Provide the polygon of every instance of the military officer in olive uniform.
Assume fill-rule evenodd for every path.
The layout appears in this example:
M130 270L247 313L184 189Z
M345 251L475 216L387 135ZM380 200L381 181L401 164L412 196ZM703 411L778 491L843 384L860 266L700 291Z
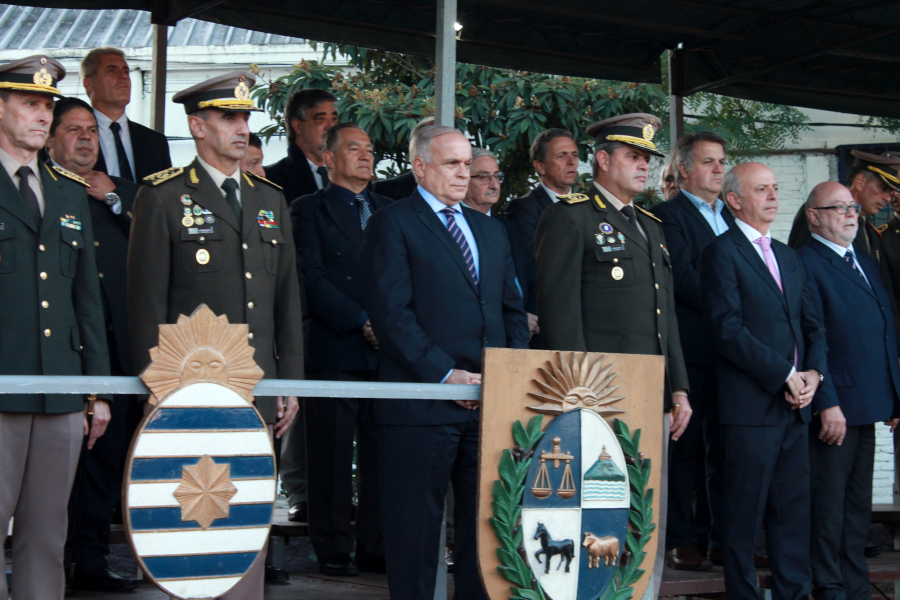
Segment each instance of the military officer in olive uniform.
M106 335L85 180L64 169L40 163L37 156L49 133L55 97L62 95L55 86L66 73L59 61L34 55L0 67L0 373L8 375L109 375ZM66 536L67 504L84 436L90 429L89 448L104 431L109 420L109 407L105 399L86 403L84 396L69 394L0 394L0 548L5 544L9 519L14 516L13 567L16 600L62 600L64 591L63 550ZM0 600L8 600L6 577L0 577Z
M673 439L678 439L692 415L687 395L688 378L680 344L675 308L671 265L660 222L655 216L633 205L632 200L645 189L650 155L661 156L651 140L660 127L660 119L648 114L628 114L593 123L586 131L596 141L593 164L594 182L587 194L560 195L560 201L547 207L537 226L536 240L538 315L546 349L660 355L665 356L666 372L665 412L672 412L664 421ZM654 583L658 588L662 562L657 560L660 572L655 574ZM664 515L660 515L659 533L665 532ZM665 507L665 481L660 496L661 505ZM664 548L664 539L659 540L660 553Z
M255 360L268 378L303 379L303 348L301 306L289 210L279 188L264 178L240 171L239 164L248 144L250 111L257 111L248 95L256 77L246 72L233 72L206 81L176 94L172 100L184 105L199 156L187 167L167 170L148 177L136 198L128 260L128 308L133 360L138 373L150 362L148 350L157 345L157 324L174 323L181 314L189 315L203 302L218 315L226 315L230 323L247 323ZM297 399L291 396L284 407L281 398L256 398L257 405L267 422L276 422L274 432L279 438L292 423L298 408ZM245 579L226 596L234 598L262 598L263 564L259 559Z

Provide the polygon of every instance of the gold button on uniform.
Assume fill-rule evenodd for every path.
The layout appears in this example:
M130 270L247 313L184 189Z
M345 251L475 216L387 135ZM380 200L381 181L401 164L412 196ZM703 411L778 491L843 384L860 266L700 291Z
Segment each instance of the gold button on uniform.
M40 246L39 244L39 249L42 253L43 252L47 249L46 248L42 243Z
M99 247L100 246L100 242L95 240L94 243L95 247Z
M251 279L252 277L252 273L246 271L245 276L247 279Z
M661 312L660 309L656 309L656 312L658 315L662 313Z
M255 305L254 304L252 301L248 303L248 309L253 309Z
M98 274L99 278L104 278L104 274L101 272L99 273Z
M243 249L246 250L248 249L248 245L247 243L243 243L242 246Z
M48 276L46 272L41 272L39 275L39 277L43 280L47 280Z
M619 261L619 259L618 258L614 258L613 261L614 263L618 263Z
M77 247L78 246L78 242L77 241L73 241L72 243L73 247Z
M254 334L251 332L248 334L248 338L252 340L254 338Z
M49 308L49 302L45 300L41 302L41 306L46 309L47 308Z
M51 331L48 327L48 329L45 329L43 333L44 333L45 337L50 337L51 335Z
M653 284L655 285L655 289L659 290L657 289L659 289L659 285L657 284Z

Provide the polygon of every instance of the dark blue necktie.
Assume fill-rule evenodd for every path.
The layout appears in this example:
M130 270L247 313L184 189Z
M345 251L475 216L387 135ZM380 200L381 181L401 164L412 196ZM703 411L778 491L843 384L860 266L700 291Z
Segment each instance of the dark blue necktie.
M464 260L471 276L476 286L478 286L478 276L475 267L472 253L463 233L456 222L455 217L456 210L448 207L439 211L447 217L447 227L449 232L460 248L462 252Z
M845 261L849 263L854 272L855 272L868 284L868 282L864 275L857 266L854 258L854 254L852 250L848 249L844 256Z
M356 196L356 202L359 213L361 229L365 230L368 222L372 215L370 207L364 196L361 194Z
M135 181L120 134L121 126L117 121L110 124L110 129L113 133L117 156L119 169L119 176L124 179L134 182Z

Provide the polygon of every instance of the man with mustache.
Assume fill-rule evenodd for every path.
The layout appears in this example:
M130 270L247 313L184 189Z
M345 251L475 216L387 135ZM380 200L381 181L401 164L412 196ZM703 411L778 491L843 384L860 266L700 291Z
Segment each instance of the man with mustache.
M56 86L66 73L59 61L41 56L33 56L0 66L0 332L0 373L11 375L109 376L110 371L92 227L85 181L70 171L38 161L38 152L45 146L53 114L54 98L62 96ZM14 516L13 565L16 600L62 600L64 592L63 552L66 527L66 507L84 436L89 434L87 449L93 448L109 422L109 405L104 399L93 402L79 394L3 394L0 403L0 548L5 544L9 519ZM0 600L8 600L6 577L0 577Z
M82 177L89 182L88 195L95 240L94 245L102 297L112 376L133 376L127 333L126 291L126 261L133 203L139 186L132 182L94 170L99 150L97 121L89 105L77 98L67 98L56 102L47 148L52 162ZM129 442L138 419L134 395L117 395L112 406L112 419L106 433L92 450L82 454L83 467L79 470L69 502L69 531L66 548L66 571L74 588L92 591L120 592L136 589L137 581L120 577L108 568L109 536L112 514L120 499L122 478Z
M95 170L139 184L145 176L172 167L167 138L163 133L155 131L128 119L125 110L131 99L131 81L129 68L121 49L110 47L92 49L81 62L83 84L98 122L100 150Z
M136 199L128 259L128 313L132 352L136 372L142 371L150 361L149 350L158 344L158 324L175 323L180 315L189 315L203 302L217 315L226 315L230 323L246 323L249 327L249 345L255 349L254 360L263 369L265 378L303 379L303 347L301 306L290 217L281 189L262 177L238 169L248 144L250 111L259 111L248 97L256 78L251 73L233 72L205 81L175 95L173 101L184 105L198 157L187 167L170 169L147 178ZM266 422L274 425L274 434L278 439L288 430L298 411L297 398L256 397L256 405ZM260 557L245 578L226 596L230 598L262 598L264 562Z

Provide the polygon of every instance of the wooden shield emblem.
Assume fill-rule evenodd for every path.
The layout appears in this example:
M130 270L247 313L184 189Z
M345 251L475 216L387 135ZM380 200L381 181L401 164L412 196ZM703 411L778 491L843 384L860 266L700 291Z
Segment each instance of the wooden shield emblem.
M659 356L494 349L485 350L478 490L478 540L479 564L485 589L490 600L623 600L642 598L649 584L657 551L656 529L662 443L664 359Z
M154 362L140 376L152 392L150 402L156 404L141 426L129 453L123 498L126 532L145 575L167 594L180 599L218 597L233 588L259 558L269 536L276 492L276 478L273 446L265 423L252 403L251 391L264 373L252 359L253 349L248 346L247 325L230 325L225 317L217 317L203 304L189 318L181 316L176 325L160 325L160 344L150 352Z

